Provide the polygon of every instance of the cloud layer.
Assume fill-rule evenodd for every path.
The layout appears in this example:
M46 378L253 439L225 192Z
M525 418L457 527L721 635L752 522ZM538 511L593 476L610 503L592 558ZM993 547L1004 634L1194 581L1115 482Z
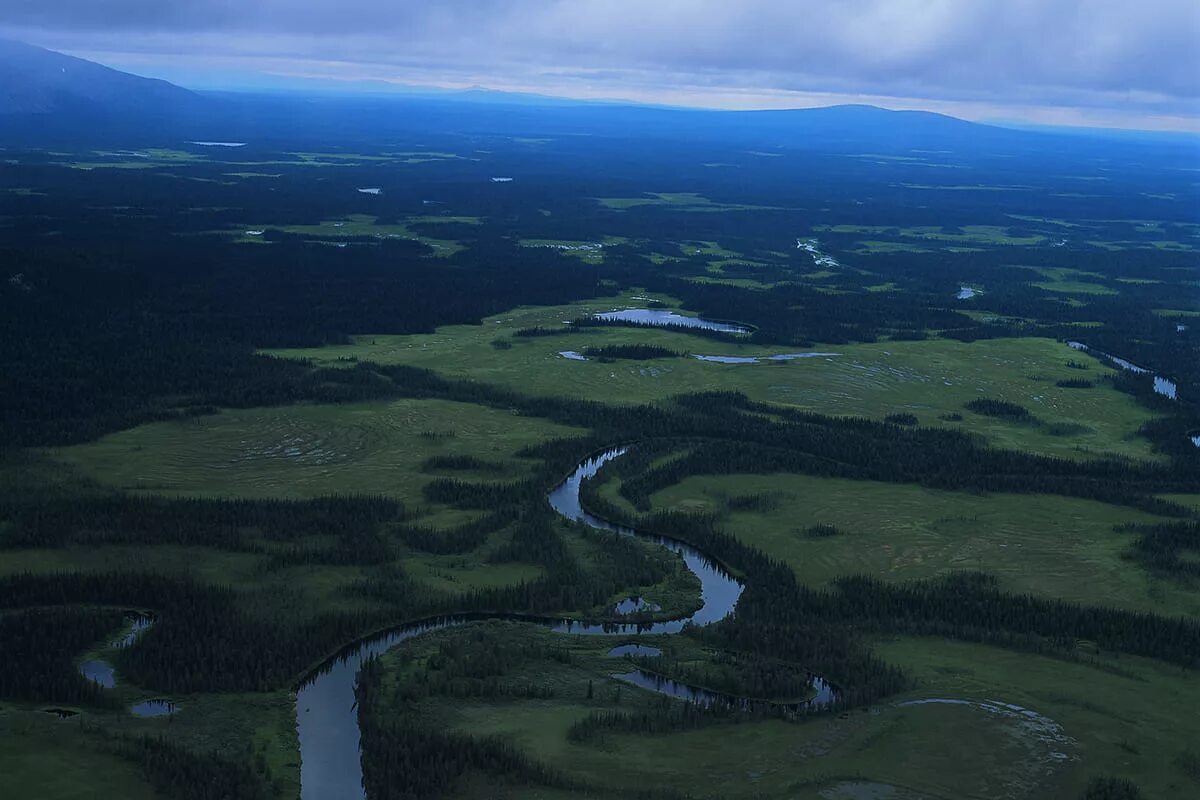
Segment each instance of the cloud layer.
M993 108L1068 107L1110 116L1195 118L1200 110L1200 5L1193 0L1159 0L1137 3L1089 0L634 0L446 0L418 3L372 0L8 0L0 6L0 29L28 41L74 51L111 53L131 63L168 65L173 57L200 68L206 61L245 70L293 71L312 75L537 89L588 96L625 96L701 103L708 92L716 105L782 105L790 97L866 97Z

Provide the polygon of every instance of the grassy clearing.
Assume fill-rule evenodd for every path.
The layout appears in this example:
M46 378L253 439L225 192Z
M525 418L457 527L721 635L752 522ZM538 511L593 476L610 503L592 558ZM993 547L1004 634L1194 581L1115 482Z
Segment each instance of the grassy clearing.
M1078 741L1074 760L1068 762L1061 797L1077 797L1089 776L1104 774L1129 778L1139 785L1146 799L1194 797L1200 792L1200 780L1182 770L1184 753L1200 754L1200 719L1184 710L1200 705L1200 683L1194 675L1148 660L1124 656L1103 659L1104 669L972 644L932 639L902 638L878 643L876 650L882 657L905 668L921 685L915 695L1004 701L1035 710L1059 723L1067 735ZM986 760L986 754L977 752L967 766ZM958 747L971 747L969 739Z
M734 389L758 399L829 414L866 416L878 419L900 411L916 414L922 424L955 426L979 433L995 444L1068 457L1108 454L1155 459L1148 442L1136 436L1137 429L1153 415L1101 381L1087 392L1056 387L1056 381L1081 376L1065 364L1079 355L1062 343L1040 338L1001 339L971 343L937 340L815 347L818 351L839 353L836 357L756 364L719 364L688 358L614 364L563 359L558 353L591 345L646 343L695 354L757 356L788 352L788 348L765 348L711 341L675 331L611 328L555 337L521 338L510 335L517 329L535 326L562 328L564 321L615 308L645 306L645 296L631 292L617 297L553 307L523 307L486 319L481 326L446 326L431 334L407 336L360 336L350 345L269 352L310 359L322 365L346 365L344 358L427 367L448 375L479 380L542 395L588 397L612 403L652 402L699 389ZM947 422L940 417L961 412L964 402L980 397L993 397L1024 405L1048 425L1036 427L965 414L963 421ZM1080 432L1064 436L1049 433L1051 423L1081 424ZM1094 381L1114 372L1096 361L1085 376ZM510 341L511 349L496 350L493 340Z
M0 707L0 796L12 800L90 800L102 798L121 798L125 800L158 800L159 796L145 779L137 765L96 750L90 738L78 730L78 720L61 720L35 710Z
M624 243L628 239L614 236L605 236L595 241L548 239L520 239L519 243L521 247L553 249L563 254L577 258L586 263L597 264L604 262L604 247Z
M345 240L360 238L387 239L403 239L419 241L433 249L435 256L445 257L461 251L465 247L456 240L434 237L415 229L422 226L449 224L480 225L482 221L479 217L461 216L421 216L409 217L403 223L381 224L376 216L364 214L351 214L342 218L326 220L316 224L278 225L272 224L239 226L236 230L220 232L227 235L234 233L240 241L252 240L264 244L261 234L252 236L245 231L277 231L306 237L311 239L345 243Z
M423 723L476 735L500 735L538 759L598 787L596 796L618 796L635 788L668 787L701 798L861 798L868 797L983 798L987 797L1070 798L1078 796L1089 777L1104 773L1136 780L1147 798L1189 797L1197 787L1180 767L1180 757L1200 734L1200 722L1178 711L1200 702L1200 686L1188 676L1143 659L1104 660L1103 668L940 639L888 638L874 643L883 659L902 666L915 681L914 689L870 709L794 723L770 720L660 735L611 734L599 743L574 743L566 737L571 724L598 710L642 708L656 696L613 681L609 674L627 670L625 662L604 655L618 640L558 636L529 626L490 622L485 628L509 641L567 649L570 659L528 662L500 679L518 684L532 683L553 689L552 699L492 700L438 696L421 701L413 711ZM384 657L386 690L417 682L444 633L404 644ZM459 797L558 797L553 791L465 782ZM644 637L643 643L667 648L682 643L678 637ZM1031 710L1035 716L1001 708L999 702ZM933 699L961 701L907 705L903 703Z
M152 491L176 496L304 498L333 493L369 493L396 496L410 503L419 503L421 487L434 476L421 470L421 463L431 455L476 455L502 464L503 472L479 477L511 479L526 475L534 463L512 455L525 446L582 432L541 420L468 404L435 400L398 400L386 402L225 410L192 423L170 422L151 423L103 437L95 442L54 450L53 455L107 486L129 491Z
M1157 522L1161 519L1136 510L1093 501L1046 495L984 494L928 489L913 485L781 474L696 476L654 494L654 509L702 510L726 515L725 528L742 540L790 564L804 584L823 585L838 577L862 573L889 580L922 579L951 571L981 569L997 575L1007 590L1089 603L1097 602L1096 586L1103 586L1104 604L1170 615L1200 616L1200 593L1172 579L1157 577L1121 557L1136 535L1113 531L1116 524ZM762 511L729 511L729 499L747 495L766 495L770 506ZM835 525L838 535L816 538L805 536L805 528L821 523ZM608 497L616 497L614 486L607 486Z
M841 225L820 225L812 227L814 232L828 232L840 234L862 234L872 236L871 240L858 242L859 246L871 252L884 252L904 250L922 251L905 240L918 240L923 242L991 246L1034 246L1044 242L1046 237L1038 233L1023 234L1014 232L1008 227L992 225L965 225L957 229L948 229L941 226L920 226L910 227L854 225L845 224ZM990 188L986 187L962 187L967 188ZM950 187L928 187L945 189Z

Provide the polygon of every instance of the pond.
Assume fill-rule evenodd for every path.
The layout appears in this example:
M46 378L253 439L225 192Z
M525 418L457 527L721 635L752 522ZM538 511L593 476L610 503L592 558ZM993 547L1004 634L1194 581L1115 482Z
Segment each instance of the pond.
M966 286L961 286L959 291L956 296L956 299L961 300L970 299L977 296L978 292L974 288Z
M696 328L729 333L751 333L751 328L735 324L682 315L665 309L628 308L595 314L596 319L622 321L660 327L677 327Z
M1067 344L1072 348L1083 352L1087 352L1102 360L1106 360L1120 368L1135 374L1151 374L1150 370L1137 365L1123 358L1097 350L1077 341L1068 341ZM1153 388L1155 392L1173 400L1178 400L1178 390L1177 383L1165 377L1156 375L1153 378Z
M79 667L80 674L104 688L112 689L116 684L114 668L106 661L99 659L94 659L82 662Z
M138 703L131 707L131 713L135 716L147 718L152 717L168 716L176 713L180 710L178 706L171 701L164 699L152 699Z
M557 354L568 360L579 361L589 361L587 357L576 351L561 351Z

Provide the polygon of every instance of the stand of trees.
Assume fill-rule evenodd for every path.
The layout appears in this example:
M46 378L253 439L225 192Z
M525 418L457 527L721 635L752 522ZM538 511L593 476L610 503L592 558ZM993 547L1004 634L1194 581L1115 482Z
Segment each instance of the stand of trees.
M37 703L52 702L66 704L95 705L104 703L103 688L84 677L75 669L75 659L121 627L125 618L120 610L107 608L48 607L0 613L0 644L3 654L3 667L0 671L0 697Z

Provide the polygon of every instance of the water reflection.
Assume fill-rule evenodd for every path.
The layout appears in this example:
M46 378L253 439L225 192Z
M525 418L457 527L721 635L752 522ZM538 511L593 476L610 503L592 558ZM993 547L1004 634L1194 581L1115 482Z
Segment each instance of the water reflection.
M1149 370L1120 357L1097 350L1077 341L1067 341L1068 346L1079 351L1087 352L1097 357L1110 362L1120 368L1135 374L1151 374ZM1178 400L1178 390L1177 383L1162 376L1155 375L1153 379L1153 387L1155 392L1173 400Z
M106 661L99 659L92 659L79 664L79 671L82 676L96 683L104 688L113 688L115 684L115 675L114 668Z
M131 707L131 713L136 716L141 717L157 717L171 715L177 712L179 708L176 704L171 701L164 699L152 699L138 703Z

